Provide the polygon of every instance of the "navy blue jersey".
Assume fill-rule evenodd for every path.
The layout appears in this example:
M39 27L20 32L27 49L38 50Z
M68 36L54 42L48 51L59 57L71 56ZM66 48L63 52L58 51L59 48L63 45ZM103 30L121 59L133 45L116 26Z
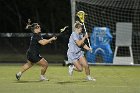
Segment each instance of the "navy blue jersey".
M41 45L38 41L43 39L43 36L42 38L41 33L33 33L32 37L31 35L30 45L28 51L29 53L40 54L40 49Z

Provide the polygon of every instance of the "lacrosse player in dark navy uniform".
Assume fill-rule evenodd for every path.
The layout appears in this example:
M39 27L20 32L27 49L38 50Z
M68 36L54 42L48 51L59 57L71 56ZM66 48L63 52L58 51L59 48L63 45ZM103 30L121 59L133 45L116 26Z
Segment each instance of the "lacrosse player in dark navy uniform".
M42 67L41 70L40 80L49 80L45 77L45 73L48 67L48 63L42 56L41 58L40 51L41 45L45 45L51 43L52 41L58 39L55 37L53 37L49 39L43 39L43 37L41 35L41 29L39 24L38 23L34 23L31 25L27 25L26 28L31 29L31 30L33 33L33 35L31 37L29 49L27 51L27 63L23 65L21 69L16 75L17 80L20 80L20 78L24 72L34 65L35 63L41 66Z

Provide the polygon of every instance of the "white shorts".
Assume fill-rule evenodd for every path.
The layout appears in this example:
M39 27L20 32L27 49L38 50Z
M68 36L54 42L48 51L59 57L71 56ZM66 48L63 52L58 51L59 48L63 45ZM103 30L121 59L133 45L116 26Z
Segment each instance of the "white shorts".
M77 53L71 52L67 52L68 60L69 63L72 63L77 61L81 58L80 57L84 56L84 52L82 51L81 51Z

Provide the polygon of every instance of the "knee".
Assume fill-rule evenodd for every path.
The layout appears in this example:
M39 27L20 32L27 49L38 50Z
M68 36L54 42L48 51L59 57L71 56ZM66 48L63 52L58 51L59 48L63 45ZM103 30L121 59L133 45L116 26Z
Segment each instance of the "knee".
M78 72L82 72L83 70L83 68L80 68L79 67Z
M42 68L47 69L48 67L48 63L44 62L45 63L41 64Z
M48 66L48 62L44 59L42 59L39 63L43 68L47 68Z
M42 67L47 68L48 66L47 62L46 64L43 64Z
M42 64L42 69L46 70L48 67L49 66L43 65Z

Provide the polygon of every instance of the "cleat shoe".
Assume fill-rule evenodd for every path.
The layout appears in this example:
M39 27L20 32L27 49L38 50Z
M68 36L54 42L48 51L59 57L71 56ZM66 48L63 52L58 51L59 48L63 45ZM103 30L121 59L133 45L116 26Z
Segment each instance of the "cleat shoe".
M45 77L46 76L41 75L40 77L40 81L48 81L50 80Z
M20 80L21 74L17 73L16 75L16 79L19 80Z
M72 76L73 72L74 65L69 65L69 75Z
M86 80L91 81L96 81L96 79L91 77L92 76L87 76Z
M49 81L49 79L43 78L45 79L40 79L40 81Z

